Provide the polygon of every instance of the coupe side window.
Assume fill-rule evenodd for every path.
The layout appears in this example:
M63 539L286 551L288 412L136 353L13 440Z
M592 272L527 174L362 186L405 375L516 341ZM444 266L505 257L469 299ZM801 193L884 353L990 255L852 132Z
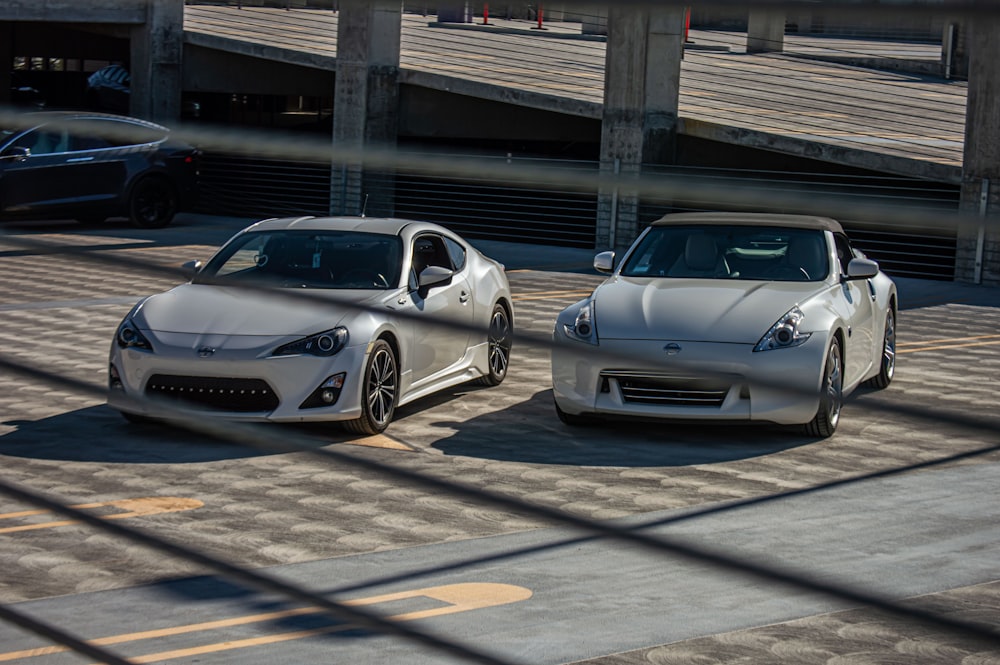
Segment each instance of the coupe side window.
M57 131L38 129L26 134L19 138L14 145L20 147L29 149L32 155L39 155L52 154L66 152L68 148L68 138L65 131Z
M444 241L455 271L457 272L462 270L465 266L466 260L466 252L463 246L456 242L446 237Z
M846 275L849 262L854 258L854 254L847 237L841 234L834 235L838 261L840 265L842 274Z

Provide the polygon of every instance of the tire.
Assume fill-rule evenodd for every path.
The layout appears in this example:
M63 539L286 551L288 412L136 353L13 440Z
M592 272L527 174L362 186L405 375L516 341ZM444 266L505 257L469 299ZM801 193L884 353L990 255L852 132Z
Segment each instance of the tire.
M168 226L177 212L178 206L178 197L172 185L164 177L145 177L134 185L130 194L128 204L128 216L131 223L138 228L162 228Z
M489 331L487 336L488 356L488 373L476 381L481 385L490 386L496 386L503 382L507 374L508 370L513 338L513 329L508 312L504 306L498 303L494 307L491 315Z
M873 377L865 381L864 385L876 389L882 389L888 386L894 377L896 348L895 331L895 313L891 305L886 314L882 352L880 363L879 373Z
M827 354L822 385L822 394L817 412L811 421L804 426L805 434L824 438L832 436L838 425L843 402L843 357L839 339L834 337Z
M399 372L396 358L391 346L385 340L379 339L374 342L363 375L361 401L362 414L360 418L343 423L344 428L353 433L365 435L379 434L386 429L393 417L398 397Z

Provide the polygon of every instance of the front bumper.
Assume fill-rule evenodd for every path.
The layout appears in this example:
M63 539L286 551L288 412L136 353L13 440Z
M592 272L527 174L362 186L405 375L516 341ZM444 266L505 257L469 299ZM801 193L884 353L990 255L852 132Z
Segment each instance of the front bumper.
M808 423L817 412L828 343L826 335L814 333L804 344L793 348L754 352L752 344L682 342L676 355L666 355L667 340L601 340L599 346L579 342L562 335L557 326L552 354L552 375L554 398L560 410L572 415L595 415L684 420L759 421L788 425Z
M306 355L271 357L250 349L243 351L218 352L211 357L199 357L189 346L168 347L160 342L155 353L133 348L121 349L113 343L108 362L117 370L119 383L109 391L108 405L118 410L151 417L170 417L163 404L189 412L232 420L255 422L289 422L350 420L360 417L361 375L367 355L368 344L348 346L332 357L321 357ZM342 373L345 377L336 402L329 406L301 407L326 379ZM207 395L200 403L177 402L175 398L189 398L185 395L171 395L173 389L188 392L226 389L230 394L209 408ZM268 391L266 398L257 392L263 388ZM241 398L239 390L246 390L246 398Z

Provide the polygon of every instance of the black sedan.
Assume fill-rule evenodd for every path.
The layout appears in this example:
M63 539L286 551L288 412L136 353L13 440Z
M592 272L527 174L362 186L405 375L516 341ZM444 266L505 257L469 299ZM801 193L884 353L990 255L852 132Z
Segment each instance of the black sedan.
M17 116L16 127L0 127L0 219L74 219L90 223L125 215L136 227L159 228L168 225L176 213L192 205L196 190L199 151L194 147L171 139L169 130L159 125L138 119L99 113L63 112L38 112Z

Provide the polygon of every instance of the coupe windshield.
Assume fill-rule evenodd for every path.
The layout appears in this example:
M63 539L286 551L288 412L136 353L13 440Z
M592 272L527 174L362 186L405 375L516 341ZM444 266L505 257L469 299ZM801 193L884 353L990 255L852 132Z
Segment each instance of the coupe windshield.
M824 233L820 230L774 227L706 225L702 226L653 226L628 258L621 271L621 276L794 281L818 281L826 278L829 271L829 254Z
M249 282L289 288L355 289L386 289L398 285L402 252L401 240L396 236L359 232L323 231L301 231L253 232L241 235L221 250L196 277L195 282Z

